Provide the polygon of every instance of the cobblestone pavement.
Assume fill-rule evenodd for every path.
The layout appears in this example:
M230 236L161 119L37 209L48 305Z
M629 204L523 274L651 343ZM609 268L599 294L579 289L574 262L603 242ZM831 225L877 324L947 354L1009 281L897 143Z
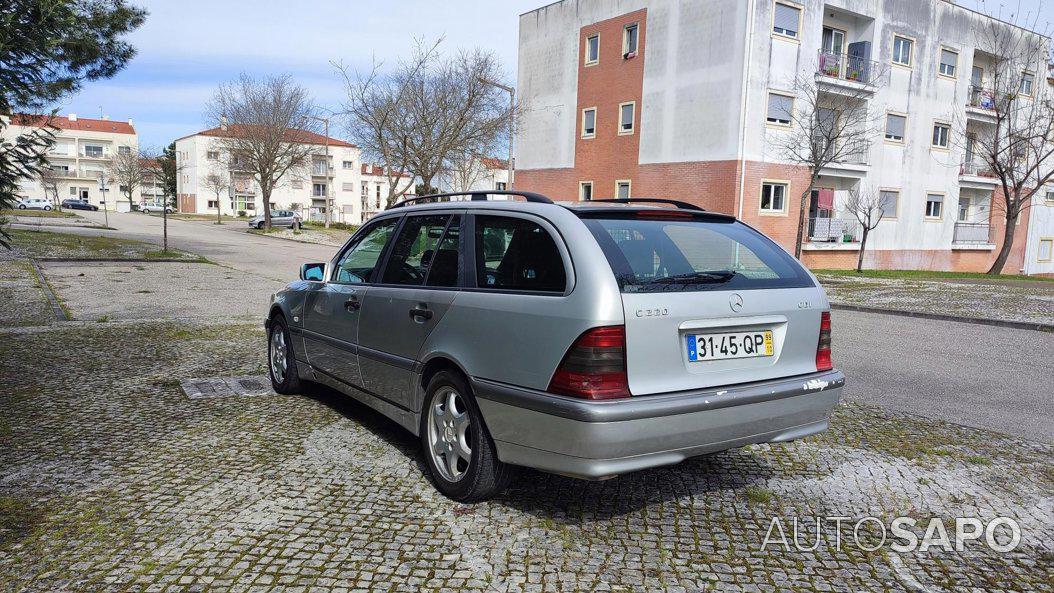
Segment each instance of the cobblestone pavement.
M488 503L460 506L438 495L426 478L415 440L393 424L344 397L322 390L308 395L188 399L179 387L179 379L262 374L264 339L260 325L124 322L0 329L0 590L9 591L549 591L1054 591L1054 451L1052 447L853 404L838 408L829 432L795 443L739 449L595 484L526 470L504 495ZM867 552L843 541L839 550L829 529L815 551L760 550L772 517L878 516L886 524L899 515L928 518L1012 516L1020 523L1023 539L1016 551L1000 555L973 541L963 551Z
M822 274L818 276L832 303L855 305L939 314L1017 321L1054 324L1054 282L1030 281L1015 282L997 281L974 281L963 279L954 281L860 277Z
M0 326L32 326L49 324L55 319L45 292L28 260L0 260Z

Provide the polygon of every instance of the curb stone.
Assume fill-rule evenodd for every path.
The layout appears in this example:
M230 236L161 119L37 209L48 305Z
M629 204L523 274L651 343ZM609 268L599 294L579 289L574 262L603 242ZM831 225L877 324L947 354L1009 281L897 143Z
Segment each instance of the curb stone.
M830 303L833 310L841 310L897 316L966 323L1045 332L1054 333L1054 324L982 318L967 317L943 314L883 308L879 308L847 304Z

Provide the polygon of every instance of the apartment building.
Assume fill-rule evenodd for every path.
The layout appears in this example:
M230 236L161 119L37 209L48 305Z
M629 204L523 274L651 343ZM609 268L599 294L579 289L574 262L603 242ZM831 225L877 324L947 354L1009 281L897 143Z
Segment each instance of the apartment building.
M993 122L987 85L994 59L979 48L978 30L997 21L944 0L641 0L636 1L564 0L520 15L518 91L529 106L516 139L517 187L569 200L633 196L674 198L735 215L791 249L795 243L802 194L808 192L803 260L812 267L853 267L859 251L860 227L845 209L850 191L875 192L881 197L885 217L868 238L866 261L869 267L952 270L987 270L1002 243L1004 220L993 203L997 182L974 162L968 143L951 135L968 133ZM802 74L813 78L820 93L859 97L879 127L867 148L828 166L814 185L807 169L790 163L780 144L794 118ZM1049 203L1041 198L1019 222L1007 273L1024 269L1035 234L1054 235L1048 228L1029 220ZM1045 55L1037 55L1034 64L1022 64L1020 100L1039 101L1047 91Z
M358 225L380 209L382 197L387 196L388 178L380 168L362 162L360 148L348 142L303 130L289 130L290 141L308 144L312 147L311 161L307 167L287 175L272 192L271 204L274 209L298 209L307 220L325 221L328 198L332 211L330 221ZM181 212L214 213L218 204L223 214L236 215L242 213L251 216L263 211L262 193L249 172L239 169L236 158L230 159L224 153L223 138L231 133L231 128L221 126L176 139L178 205ZM220 192L205 187L204 180L211 173L217 173L229 180L227 188ZM408 175L402 175L407 187L413 185Z
M435 184L440 191L449 192L484 190L506 190L508 186L509 172L508 161L492 157L481 157L455 170L445 171L437 177Z
M47 155L49 166L55 173L54 180L59 200L70 198L84 199L101 208L128 210L129 205L122 188L107 176L107 171L113 157L119 153L138 151L138 136L131 120L124 121L84 118L72 114L50 117L50 123L56 128L54 145ZM4 121L8 124L3 131L4 140L11 140L42 125L49 120L49 115L16 114ZM40 179L26 179L19 184L24 197L35 197L53 199L53 195L47 195ZM142 187L133 192L133 202L142 201Z

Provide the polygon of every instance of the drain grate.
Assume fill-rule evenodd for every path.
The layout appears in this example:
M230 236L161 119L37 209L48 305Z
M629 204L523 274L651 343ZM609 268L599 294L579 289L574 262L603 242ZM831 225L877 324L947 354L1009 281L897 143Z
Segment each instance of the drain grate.
M181 387L189 398L198 399L244 396L251 396L274 395L269 379L265 376L241 376L237 377L222 377L185 379L180 381Z

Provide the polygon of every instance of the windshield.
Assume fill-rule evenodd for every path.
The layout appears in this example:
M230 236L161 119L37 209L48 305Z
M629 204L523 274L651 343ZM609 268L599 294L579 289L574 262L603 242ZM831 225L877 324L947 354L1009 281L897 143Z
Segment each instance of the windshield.
M770 240L742 223L732 220L662 220L619 217L615 218L588 218L583 221L597 239L624 293L676 291L731 290L807 287L813 286L812 280L800 264Z

